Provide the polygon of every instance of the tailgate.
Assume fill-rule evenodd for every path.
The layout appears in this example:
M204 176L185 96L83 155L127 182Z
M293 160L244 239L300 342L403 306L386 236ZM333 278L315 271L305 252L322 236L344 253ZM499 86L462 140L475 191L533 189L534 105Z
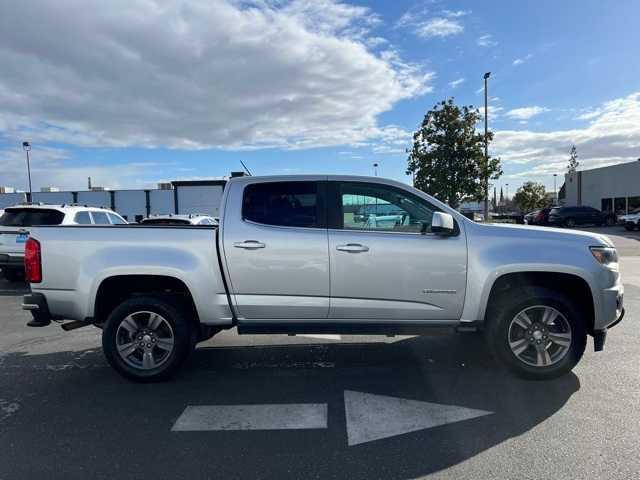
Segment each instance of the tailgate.
M28 236L28 230L22 227L18 227L0 226L0 254L24 253L24 245Z

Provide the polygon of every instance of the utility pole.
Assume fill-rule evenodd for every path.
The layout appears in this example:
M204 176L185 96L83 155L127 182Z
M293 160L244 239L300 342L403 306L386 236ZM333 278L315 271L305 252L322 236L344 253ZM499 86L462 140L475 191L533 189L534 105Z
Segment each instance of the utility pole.
M488 82L491 72L486 72L484 75L484 103L485 129L484 133L485 145L485 167L483 183L484 205L484 217L486 223L489 218L488 196L489 184L488 150Z
M557 174L555 173L553 174L554 182L554 205L556 205L558 204L558 200L556 184L556 180Z
M506 190L506 198L505 205L508 204L509 200L509 184L507 183L505 184Z
M28 176L29 194L28 201L30 204L32 201L32 186L30 170L30 158L29 153L31 149L31 144L27 141L22 142L23 149L26 153L27 164Z
M374 163L373 165L374 169L374 176L378 177L378 165L379 167L378 163Z

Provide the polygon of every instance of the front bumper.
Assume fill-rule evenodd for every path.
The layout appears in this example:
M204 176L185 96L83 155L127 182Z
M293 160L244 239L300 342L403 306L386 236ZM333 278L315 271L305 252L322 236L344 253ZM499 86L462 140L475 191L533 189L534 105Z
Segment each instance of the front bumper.
M595 331L593 336L594 340L594 351L598 352L604 350L605 340L606 342L607 331L612 328L619 324L623 319L625 314L625 310L626 309L622 308L619 317L610 325L606 328L602 330Z

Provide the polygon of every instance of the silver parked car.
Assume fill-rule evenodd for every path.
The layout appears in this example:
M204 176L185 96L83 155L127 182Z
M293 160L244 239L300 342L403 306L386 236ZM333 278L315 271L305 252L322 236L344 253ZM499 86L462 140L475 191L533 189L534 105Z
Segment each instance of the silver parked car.
M437 200L402 183L378 178L340 176L234 177L225 187L220 228L175 228L168 225L162 235L144 226L113 228L35 227L27 244L26 269L32 292L25 296L23 308L33 312L32 326L45 326L53 319L69 319L66 330L93 324L102 328L103 351L112 366L126 377L142 381L164 378L174 373L197 343L221 330L236 327L239 333L340 333L419 334L437 327L465 330L484 330L486 341L499 360L516 374L533 379L550 379L569 372L582 357L589 335L593 337L595 350L603 349L606 332L623 318L623 290L615 247L605 235L524 226L477 224ZM382 221L371 219L378 205L393 205L380 210Z

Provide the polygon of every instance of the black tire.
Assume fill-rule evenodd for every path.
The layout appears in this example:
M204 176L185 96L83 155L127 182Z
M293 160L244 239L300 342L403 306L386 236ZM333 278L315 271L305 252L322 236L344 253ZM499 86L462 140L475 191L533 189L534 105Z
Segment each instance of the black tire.
M565 218L564 225L565 227L570 228L574 228L576 225L575 219L570 217L566 219Z
M529 286L518 288L499 298L496 305L489 310L486 321L485 338L492 353L497 358L511 371L520 377L532 380L546 380L556 378L569 373L581 359L586 347L587 336L584 319L584 315L574 301L562 294L542 287ZM569 323L571 330L571 342L563 356L554 364L543 366L534 366L526 363L517 356L509 345L509 330L513 319L526 308L534 306L548 306L560 312ZM535 349L535 344L530 347Z
M24 282L25 278L24 277L24 271L20 269L11 268L9 269L3 270L3 274L6 279L11 282Z
M629 231L633 231L634 229L634 227L629 225L626 225L624 226L625 230Z
M610 227L615 225L616 222L614 217L608 216L605 221L606 226Z
M124 377L139 382L153 382L168 379L174 374L184 362L192 351L195 345L195 331L184 310L178 302L151 296L142 296L129 298L115 308L108 317L103 328L102 341L103 351L110 365ZM154 368L145 369L142 367L136 368L125 361L118 351L118 330L128 316L137 312L151 312L159 315L171 326L173 343L172 348L160 365Z

